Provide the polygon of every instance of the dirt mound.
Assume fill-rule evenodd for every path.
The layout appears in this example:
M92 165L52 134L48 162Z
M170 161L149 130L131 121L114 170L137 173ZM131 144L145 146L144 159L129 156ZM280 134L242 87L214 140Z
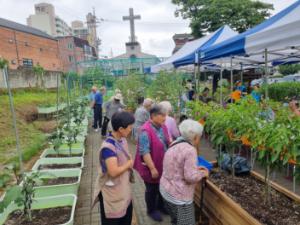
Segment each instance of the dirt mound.
M36 106L34 105L25 105L27 106L23 106L17 109L17 112L21 117L22 118L27 122L32 122L36 120L37 120L38 116L38 111Z
M53 132L56 128L56 121L54 120L50 120L52 121L35 121L34 124L36 128L44 133L49 133Z

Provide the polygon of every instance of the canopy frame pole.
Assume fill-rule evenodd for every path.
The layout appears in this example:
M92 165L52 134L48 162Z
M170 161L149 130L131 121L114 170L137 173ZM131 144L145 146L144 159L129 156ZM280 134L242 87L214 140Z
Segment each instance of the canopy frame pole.
M221 63L220 78L220 105L223 106L223 92L222 94L223 88L223 66Z
M234 90L233 85L233 58L231 55L230 62L230 83L231 87L230 87L231 89L231 93L233 93L233 88ZM231 96L231 103L233 103L233 100Z
M296 165L294 165L293 168L293 192L296 193Z
M16 121L16 114L14 108L13 97L11 92L10 83L8 78L8 74L7 67L6 65L3 70L3 74L6 85L8 92L10 105L10 109L12 116L13 121L13 125L16 141L16 147L18 155L19 161L20 172L22 179L24 174L23 159L22 152L20 146L19 134Z
M243 77L244 79L243 75L244 77L243 70L243 63L240 63L241 67L241 75L240 80L241 78L241 82L243 85Z
M200 86L201 72L201 65L200 60L198 60L197 67L197 76L198 74L197 78L199 79L196 79L196 92L198 93L200 90Z
M267 100L269 98L268 93L268 79L269 75L268 62L268 51L266 47L264 56L265 58L265 71L264 82L266 86L265 91L265 99Z

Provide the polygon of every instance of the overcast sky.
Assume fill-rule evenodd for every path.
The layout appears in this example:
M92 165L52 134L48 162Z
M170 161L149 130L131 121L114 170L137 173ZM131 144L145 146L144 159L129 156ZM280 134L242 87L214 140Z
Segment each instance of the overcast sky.
M191 32L188 26L189 21L179 18L175 18L174 13L176 6L172 5L171 0L84 0L47 0L43 1L39 0L0 0L0 17L24 24L26 24L26 19L29 15L34 13L34 4L44 2L50 3L54 5L56 14L70 24L74 20L84 20L87 13L92 11L92 7L95 7L97 17L106 20L99 24L98 30L98 34L102 42L100 55L110 55L112 50L114 56L125 52L125 42L129 40L129 21L122 21L122 16L127 15L130 7L134 8L134 13L141 15L142 19L136 22L136 34L144 52L154 54L161 57L165 57L170 55L174 47L174 43L171 37L176 33L180 33ZM275 10L273 14L283 9L297 0L262 0L274 4Z

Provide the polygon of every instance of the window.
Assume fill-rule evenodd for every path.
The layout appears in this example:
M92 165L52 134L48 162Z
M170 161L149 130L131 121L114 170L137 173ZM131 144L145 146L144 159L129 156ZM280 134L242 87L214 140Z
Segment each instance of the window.
M68 43L68 49L73 49L73 44L72 43Z
M40 50L41 53L43 50L43 48L38 49Z
M90 46L86 45L84 45L84 50L85 54L92 54L92 48Z
M69 56L69 62L73 62L74 60L74 56L70 55Z
M23 61L23 66L26 67L33 67L33 60L32 59L28 59L24 58Z

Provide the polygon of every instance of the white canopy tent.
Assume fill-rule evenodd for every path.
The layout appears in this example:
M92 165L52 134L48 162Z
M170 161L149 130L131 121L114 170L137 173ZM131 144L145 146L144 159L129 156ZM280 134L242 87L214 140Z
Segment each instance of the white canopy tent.
M199 52L201 62L210 62L215 64L230 63L232 59L235 64L262 64L267 62L282 61L287 60L292 57L297 58L300 54L300 1L298 0L293 4L267 20L253 28L247 31L220 43L207 48Z
M192 65L195 63L196 59L195 55L201 48L210 46L221 42L226 40L227 39L237 35L237 32L233 31L228 25L222 27L216 31L206 36L187 43L173 55L166 60L158 64L151 67L151 71L152 73L156 73L162 70L166 70L169 71L174 69L175 67L174 63L176 62L181 65L177 65L177 66L181 66Z

